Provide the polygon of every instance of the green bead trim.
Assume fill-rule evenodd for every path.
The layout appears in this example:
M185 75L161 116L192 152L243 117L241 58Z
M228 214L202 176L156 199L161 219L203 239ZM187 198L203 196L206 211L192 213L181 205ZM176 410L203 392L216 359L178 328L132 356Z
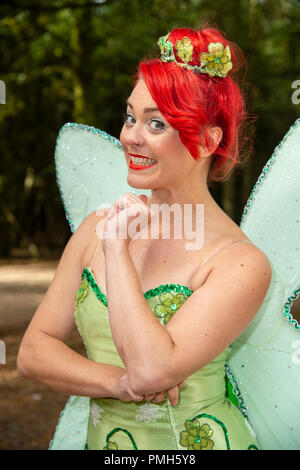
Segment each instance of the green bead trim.
M244 208L241 219L240 224L241 229L246 219L246 215L248 214L254 200L259 187L262 183L265 178L268 174L277 155L281 147L290 134L293 132L294 128L300 125L300 118L299 118L292 124L280 143L276 147L272 155L264 167L252 191ZM289 298L284 307L284 315L288 320L291 325L297 329L300 329L300 326L296 319L295 320L290 312L291 303L289 303L290 300L294 300L296 298L295 295L300 292L300 285L294 292L294 294Z
M262 170L262 171L255 185L254 186L249 198L246 204L241 218L240 225L245 221L248 210L251 206L260 185L269 172L272 165L278 153L280 148L289 135L293 132L294 127L295 127L300 124L300 118L298 118L295 122L290 128L285 135L282 140L275 149L272 155Z
M250 444L247 450L259 450L255 445L251 444L251 446Z
M160 295L161 293L166 292L174 291L185 294L187 296L189 296L194 292L186 286L178 284L163 284L155 288L151 289L150 289L144 293L145 298L149 298Z
M105 305L106 307L107 305L107 299L105 295L101 290L99 286L96 282L91 272L88 268L84 268L84 269L81 276L82 278L85 276L87 280L99 301Z
M228 383L229 383L231 387L229 392L227 387L228 395L228 397L236 406L236 403L238 407L245 417L248 419L248 416L246 408L242 397L236 381L227 363L225 363L225 368L226 376L225 374L226 381L226 385L228 388ZM233 396L236 400L236 401L230 397L230 391L232 392Z
M294 290L293 294L289 297L287 301L284 305L284 315L288 320L296 329L300 329L300 325L297 320L293 318L292 314L290 313L291 307L293 303L293 300L295 300L300 292L300 287L295 290Z
M187 296L189 296L194 292L186 286L178 284L164 284L152 289L150 289L144 293L145 298L149 298L157 296L164 292L174 291L183 293ZM97 298L107 307L107 298L105 294L101 290L100 286L96 282L91 271L87 268L84 268L81 277L83 279L84 275L91 286Z
M116 428L111 431L111 432L107 434L106 439L106 448L109 449L109 440L111 436L117 432L121 431L127 434L130 439L132 443L133 447L134 450L138 450L137 446L133 438L133 437L129 431L125 429L121 428Z
M204 413L202 413L192 418L192 421L196 419L199 419L203 417L211 419L221 426L224 433L227 449L228 450L230 450L230 445L228 436L228 432L226 427L224 423L217 418L215 416Z
M64 132L70 128L81 130L84 130L98 134L102 138L103 138L123 151L123 147L118 139L103 131L92 126L81 124L69 122L62 126L58 134L55 147L54 156L56 176L57 183L58 185L61 198L65 212L67 220L70 226L72 233L76 231L75 227L72 221L69 213L67 209L66 210L67 205L65 201L60 178L60 173L58 167L58 156L57 158L58 150L57 152L59 140L61 136Z

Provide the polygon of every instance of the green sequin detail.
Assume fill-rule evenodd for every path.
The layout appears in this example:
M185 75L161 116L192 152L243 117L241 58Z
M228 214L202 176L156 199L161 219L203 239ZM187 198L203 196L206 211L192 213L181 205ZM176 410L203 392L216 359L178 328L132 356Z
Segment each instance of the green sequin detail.
M211 76L226 77L228 73L232 68L233 64L231 60L231 53L228 43L225 47L221 42L212 43L214 42L208 44L208 52L199 53L199 65L189 65L193 62L194 48L190 38L184 36L181 40L177 40L173 49L173 45L169 38L170 32L166 36L160 37L157 43L160 49L161 55L161 60L164 62L171 62L175 63L179 66L188 70L192 70L197 73L207 74ZM176 58L174 52L174 48L176 49L177 57L183 62L179 62Z
M92 274L87 268L85 268L82 273L82 278L84 278L85 277L87 281L90 285L96 296L106 307L107 305L107 299L105 295L101 290L97 283L96 283Z
M187 447L188 450L212 450L214 446L214 441L210 439L213 434L213 431L207 422L201 426L198 419L203 418L207 418L212 420L222 427L224 433L226 444L227 450L230 450L230 447L227 428L224 423L214 416L204 413L196 416L190 420L186 420L185 425L186 430L182 431L180 434L180 443L183 447Z
M200 425L199 421L195 418L192 420L186 420L185 425L186 430L180 433L180 443L183 447L187 447L188 450L212 450L214 446L214 440L210 439L213 434L213 431L207 423Z
M118 450L118 446L117 443L110 441L107 446L103 447L103 450Z
M172 306L171 310L174 314L177 309L179 308L180 300L185 299L191 295L194 292L186 286L178 284L164 284L152 289L150 289L143 294L146 299L161 295L163 293L167 293L171 291L174 291L181 295L180 297L174 296L174 301L172 302ZM101 291L100 286L96 283L94 278L92 274L88 268L84 268L82 274L82 278L86 278L97 298L107 307L107 298L105 294Z
M104 449L102 450L118 450L118 446L116 442L110 441L110 437L114 434L121 431L122 432L124 432L130 439L134 450L138 450L138 449L132 435L128 430L121 428L116 428L111 431L111 432L107 434L106 439L106 446L102 448Z
M82 279L79 290L76 292L75 297L76 306L78 306L78 304L83 302L87 296L88 294L88 290L89 284L87 280L86 279Z
M208 53L204 52L199 55L199 60L201 64L201 68L205 67L204 68L206 72L211 76L215 76L216 75L220 77L226 77L228 73L232 68L231 55L230 49L228 45L224 48L223 44L219 42L214 43L210 43L208 46Z
M247 450L259 450L256 446L252 444L252 445L249 446Z
M183 37L182 41L179 40L176 42L175 47L176 48L178 57L185 63L191 62L193 59L193 46L190 39L186 37Z
M225 371L226 395L240 410L247 419L248 417L247 410L244 403L241 393L238 387L238 385L227 363L225 363Z
M168 324L167 323L181 306L187 298L186 294L180 293L174 295L170 292L167 292L160 294L159 299L160 303L154 307L154 313L159 319L163 319L164 324Z

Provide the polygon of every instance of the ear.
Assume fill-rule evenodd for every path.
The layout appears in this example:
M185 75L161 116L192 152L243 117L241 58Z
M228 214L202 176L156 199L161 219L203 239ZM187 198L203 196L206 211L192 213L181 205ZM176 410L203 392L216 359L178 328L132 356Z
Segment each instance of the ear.
M223 130L219 127L212 127L208 129L207 128L208 135L209 135L207 140L206 138L206 145L199 145L199 151L200 157L204 158L209 156L214 153L215 150L219 144L221 140L223 135Z

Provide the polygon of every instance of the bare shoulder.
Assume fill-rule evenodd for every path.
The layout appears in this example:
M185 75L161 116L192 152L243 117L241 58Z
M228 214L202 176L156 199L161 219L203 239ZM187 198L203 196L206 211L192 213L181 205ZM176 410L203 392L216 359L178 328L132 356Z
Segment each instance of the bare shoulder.
M220 252L211 271L212 277L218 277L223 274L232 275L238 280L244 283L258 287L262 294L267 291L271 281L272 275L272 269L270 261L264 251L252 243L233 243Z

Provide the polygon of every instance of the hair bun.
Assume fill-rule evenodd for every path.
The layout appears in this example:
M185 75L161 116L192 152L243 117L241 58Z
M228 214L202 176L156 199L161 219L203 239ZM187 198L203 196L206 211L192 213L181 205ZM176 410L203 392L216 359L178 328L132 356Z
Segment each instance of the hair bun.
M196 73L207 74L212 77L217 76L225 78L233 66L229 44L224 47L223 42L210 42L207 47L207 51L199 53L199 41L197 33L196 34L193 30L191 36L197 36L193 38L186 35L176 38L173 32L159 38L158 43L161 53L161 60L165 62L172 62L181 67L188 70L192 70ZM170 35L174 37L173 42L170 38ZM174 31L180 31L180 28Z

